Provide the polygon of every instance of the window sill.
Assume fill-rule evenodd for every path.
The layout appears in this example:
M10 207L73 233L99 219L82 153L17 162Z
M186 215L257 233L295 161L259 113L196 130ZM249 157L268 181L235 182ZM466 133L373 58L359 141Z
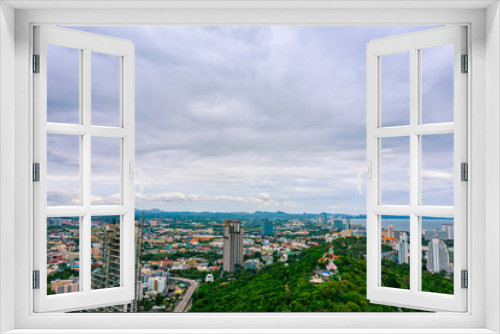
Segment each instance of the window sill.
M93 330L71 329L64 330L60 329L56 330L44 329L21 329L8 331L4 334L147 334L226 334L231 334L235 333L248 334L258 333L261 334L372 334L377 334L381 333L388 334L446 334L494 334L495 332L485 329L476 329L297 329L293 330L289 329L209 329L202 330L198 329L193 330L185 329L131 329L127 330L119 329Z

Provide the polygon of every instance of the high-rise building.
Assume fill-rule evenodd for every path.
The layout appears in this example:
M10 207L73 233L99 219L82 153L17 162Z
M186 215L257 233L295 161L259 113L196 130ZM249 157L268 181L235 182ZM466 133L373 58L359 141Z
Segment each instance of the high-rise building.
M100 256L95 258L97 267L92 273L91 281L92 289L100 289L116 287L120 287L120 223L118 219L113 219L112 223L109 223L104 226L104 230L99 232L97 239L100 242L96 244L101 248Z
M273 222L268 220L269 219L265 219L262 221L261 230L262 237L269 236L274 236L274 229Z
M333 222L334 226L334 230L337 231L342 231L344 226L343 225L343 221L339 219L335 219Z
M446 238L447 240L451 240L454 239L454 225L452 224L442 224L442 231L446 232Z
M244 232L241 226L241 222L237 221L225 220L224 224L223 253L223 270L229 272L234 272L237 265L242 266L244 256L243 252L244 248L243 242L244 236Z
M393 225L389 225L387 228L386 235L386 237L390 238L394 238L394 227Z
M91 226L97 230L92 232L92 243L93 265L98 267L92 271L91 282L92 289L99 289L120 286L120 219L104 220L93 219ZM116 305L90 310L92 312L138 312L138 301L144 299L144 293L147 289L150 275L145 273L141 273L140 259L142 252L142 244L144 225L144 215L143 213L142 225L137 218L135 221L135 279L135 297L130 304L126 304Z
M140 282L143 283L147 283L149 280L149 276L151 276L147 273L143 273L141 274L140 275Z
M398 263L400 264L404 263L408 263L408 256L409 252L408 245L407 234L404 232L402 232L399 238L398 249Z
M323 213L320 213L318 219L319 217L319 223L322 224L326 224L327 220L327 214L325 212L321 212Z
M350 230L351 228L351 221L348 217L347 219L344 219L344 229L346 230Z
M394 238L398 239L398 241L403 234L407 234L408 233L404 231L394 230L393 229Z
M428 245L427 254L427 270L433 273L438 272L444 270L449 273L452 272L452 267L449 260L449 253L446 244L441 240L437 238L432 238Z

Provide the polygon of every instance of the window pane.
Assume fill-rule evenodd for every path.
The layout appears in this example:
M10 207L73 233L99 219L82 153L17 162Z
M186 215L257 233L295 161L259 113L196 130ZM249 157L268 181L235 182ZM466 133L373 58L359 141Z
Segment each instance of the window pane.
M92 263L92 273L91 286L92 290L116 287L120 287L120 250L121 246L120 229L120 217L92 217L91 249Z
M91 100L92 109L91 113L92 125L119 127L120 125L120 57L118 56L104 54L100 53L92 52L91 63L92 63L91 78L91 90L92 102Z
M409 217L404 218L393 216L382 216L381 221L381 264L382 276L381 286L404 289L410 289L409 245L410 241L409 235L410 227L410 222Z
M436 47L421 50L421 75L422 123L453 122L454 118L454 72L454 45L447 45L445 46Z
M422 149L422 205L449 206L454 205L454 148L454 134L440 134L438 135L425 135L421 137Z
M51 45L47 45L47 122L79 124L80 120L80 50Z
M382 204L401 205L409 205L410 201L410 196L409 189L410 151L409 145L410 145L409 137L391 137L391 138L381 138L381 200Z
M409 52L405 52L396 54L381 56L381 67L380 71L381 79L381 121L383 127L409 125L410 121L410 60Z
M449 294L453 294L454 256L454 219L447 219L427 217L421 217L422 235L422 291Z
M79 235L80 221L79 217L59 217L55 218L47 218L47 295L66 293L79 292Z
M120 162L121 142L121 138L92 137L92 167L91 186L92 190L91 205L117 205L121 204L121 193L120 189L121 181L120 173L121 171Z
M73 135L47 134L47 206L72 206L80 204L80 169L79 165L80 159L79 149L80 145L80 137Z

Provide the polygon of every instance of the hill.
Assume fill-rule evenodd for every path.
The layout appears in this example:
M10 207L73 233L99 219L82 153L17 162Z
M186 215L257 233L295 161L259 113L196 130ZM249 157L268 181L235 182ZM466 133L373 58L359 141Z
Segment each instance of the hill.
M341 256L335 261L342 276L342 281L334 280L315 285L309 281L318 261L328 249L329 245L326 244L304 250L296 262L287 264L277 263L266 267L254 274L248 271L243 271L237 278L230 280L223 278L214 282L201 285L195 297L190 312L398 312L397 308L387 306L372 304L366 299L366 261L348 256ZM347 254L349 246L356 245L361 246L365 244L365 240L360 240L355 237L335 240L336 247L343 248L340 252Z
M212 219L216 220L229 219L234 220L241 219L239 220L252 219L311 219L317 217L317 213L286 213L281 211L273 212L258 211L251 213L253 212L169 212L156 209L149 209L145 210L141 209L135 209L135 218L142 218L143 211L146 218L160 218L183 219ZM347 215L339 213L335 213L334 216L338 218L342 217L355 219L366 218L366 215Z
M349 237L334 240L334 253L340 257L335 260L342 280L332 280L316 285L308 281L317 265L319 260L328 249L329 245L325 244L307 249L301 252L300 256L288 264L278 263L265 267L259 271L241 271L232 278L223 277L211 283L203 283L196 294L190 312L396 312L400 311L413 312L417 310L405 309L399 309L395 307L373 304L366 299L366 262L363 257L366 252L366 238ZM408 288L409 282L409 268L407 264L399 265L393 261L383 260L382 265L382 280L385 286L401 288ZM453 294L453 283L442 273L432 274L424 270L422 284L425 291L430 291L449 294Z

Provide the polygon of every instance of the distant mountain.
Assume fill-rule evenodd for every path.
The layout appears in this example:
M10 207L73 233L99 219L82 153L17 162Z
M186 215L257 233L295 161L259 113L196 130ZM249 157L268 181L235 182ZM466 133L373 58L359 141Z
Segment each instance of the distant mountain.
M168 212L156 208L152 209L136 209L135 214L137 218L141 218L144 211L146 218L179 218L202 219L229 219L233 220L238 219L309 219L317 217L318 214L314 213L286 213L281 211L273 212L257 211L253 213L247 212L230 212L226 213L222 212ZM335 218L341 218L362 219L366 218L366 215L350 215L337 213L333 213Z

